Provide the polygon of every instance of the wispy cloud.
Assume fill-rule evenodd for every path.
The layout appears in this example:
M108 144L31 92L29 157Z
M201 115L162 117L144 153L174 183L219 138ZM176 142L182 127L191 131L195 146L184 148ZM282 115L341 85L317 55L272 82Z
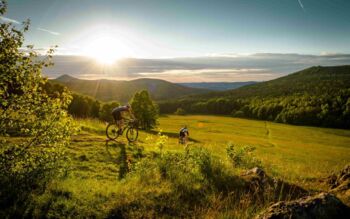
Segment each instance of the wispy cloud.
M9 22L17 24L20 24L20 22L14 19L11 19L6 17L0 16L0 20L4 21L5 22Z
M52 78L60 76L62 74L69 74L75 77L89 79L99 79L104 78L122 80L127 80L146 77L162 79L174 82L192 82L245 81L263 81L272 79L298 71L308 67L321 65L325 66L346 65L350 64L350 54L342 54L327 52L319 55L297 54L265 53L261 53L246 55L222 56L218 53L216 56L175 58L169 59L131 59L121 60L110 66L106 66L100 65L91 58L78 56L55 56L54 59L55 66L44 70L45 74Z
M53 35L57 35L55 36L60 35L60 33L50 30L42 28L38 27L40 28L37 28L37 30L49 33Z
M301 0L298 0L298 2L303 11L305 12L305 10L304 5L303 5Z

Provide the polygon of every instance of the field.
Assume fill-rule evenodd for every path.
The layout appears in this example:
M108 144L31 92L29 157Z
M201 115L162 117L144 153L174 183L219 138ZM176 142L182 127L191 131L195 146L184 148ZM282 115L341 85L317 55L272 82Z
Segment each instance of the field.
M350 131L346 130L287 125L283 124L261 121L241 119L228 117L208 116L170 116L160 118L160 127L164 133L170 133L175 135L180 127L186 124L189 128L191 137L196 143L208 148L214 153L224 157L227 143L230 142L241 145L250 145L256 147L256 153L266 166L270 167L285 178L292 179L300 178L304 179L318 177L327 174L331 171L344 167L344 165L350 162ZM174 149L179 149L176 139L171 139L169 148Z
M186 149L178 143L177 134L182 125L188 125L191 141L187 148L204 147L220 160L225 168L211 183L220 178L220 183L233 182L237 183L229 177L239 174L242 170L231 166L226 155L226 148L229 141L235 145L250 145L257 149L253 152L263 162L263 167L269 174L308 189L321 190L322 186L318 184L318 179L340 169L350 162L350 131L310 127L293 126L262 121L249 120L227 117L194 115L190 116L170 116L159 117L159 130L150 132L140 132L139 140L136 144L128 145L124 136L116 142L107 142L104 132L105 124L96 120L76 120L81 128L80 134L73 136L72 142L67 151L71 164L66 176L53 182L44 194L39 195L33 199L32 215L55 217L63 216L73 217L155 217L162 215L168 217L187 217L191 215L200 215L210 217L229 217L249 218L265 207L267 203L260 205L251 205L251 201L244 202L242 198L233 208L227 191L218 186L207 196L203 196L200 191L207 191L202 178L195 179L189 178L197 174L192 172L181 174L182 166L165 169L173 174L166 180L161 180L161 176L153 173L152 163L147 163L136 169L137 174L128 173L135 157L146 153L151 158L153 152L164 151L183 153ZM191 205L204 201L201 208L192 210ZM170 137L160 138L158 132ZM165 160L168 166L172 165L171 160ZM212 160L213 170L216 164Z

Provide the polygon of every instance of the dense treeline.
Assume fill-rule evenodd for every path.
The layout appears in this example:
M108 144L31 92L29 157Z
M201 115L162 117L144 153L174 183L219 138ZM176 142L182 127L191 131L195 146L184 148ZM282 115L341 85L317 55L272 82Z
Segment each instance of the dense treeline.
M274 121L283 123L318 126L344 128L350 128L350 66L339 66L337 67L315 67L275 80L245 87L236 90L225 92L217 92L199 96L193 96L179 100L163 102L159 103L160 113L175 113L180 107L187 113L217 114Z
M67 109L68 113L76 118L97 118L103 121L109 122L113 120L111 113L113 108L117 107L121 105L118 101L113 101L104 103L97 100L91 97L74 93L72 95L72 99ZM136 92L129 102L132 107L134 115L138 119L140 127L144 129L150 129L156 126L158 114L158 107L152 100L147 90L142 90L144 91ZM68 89L62 85L55 83L49 82L44 85L46 93L50 96L55 97L59 95L64 91Z

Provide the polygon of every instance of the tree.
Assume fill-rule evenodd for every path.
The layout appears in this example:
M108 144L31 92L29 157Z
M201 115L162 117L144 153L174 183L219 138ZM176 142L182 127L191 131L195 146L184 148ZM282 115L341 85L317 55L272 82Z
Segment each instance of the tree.
M31 46L27 46L27 50L23 51L24 33L29 29L29 20L22 24L22 29L18 29L10 23L0 23L0 212L10 215L17 213L23 209L30 194L44 188L48 181L59 172L64 163L64 148L68 144L73 128L73 121L67 114L66 110L71 98L68 90L52 95L48 95L44 88L47 81L41 74L42 68L50 66L53 49L48 50L46 58L41 59ZM4 15L7 7L5 1L0 1L0 16ZM17 136L16 141L11 136Z
M181 108L177 108L177 109L174 114L179 115L185 115L186 113L186 111L185 110Z
M120 106L119 102L114 101L112 102L106 103L102 105L99 116L100 119L104 121L109 122L113 121L113 118L111 113L112 113L113 108Z
M148 91L144 90L143 91L137 92L133 97L130 102L135 116L137 118L142 129L148 130L156 126L157 122L158 114L158 108L156 104L152 101L148 92Z

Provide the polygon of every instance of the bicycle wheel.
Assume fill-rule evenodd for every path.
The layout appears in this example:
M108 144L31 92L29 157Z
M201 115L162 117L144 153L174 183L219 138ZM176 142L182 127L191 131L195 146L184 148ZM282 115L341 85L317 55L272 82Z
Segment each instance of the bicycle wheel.
M129 142L133 142L137 140L138 136L138 129L133 127L132 127L128 128L128 129L126 133L126 136Z
M111 139L112 140L116 139L119 136L118 131L118 126L116 124L112 123L110 123L106 128L106 134L107 138Z

